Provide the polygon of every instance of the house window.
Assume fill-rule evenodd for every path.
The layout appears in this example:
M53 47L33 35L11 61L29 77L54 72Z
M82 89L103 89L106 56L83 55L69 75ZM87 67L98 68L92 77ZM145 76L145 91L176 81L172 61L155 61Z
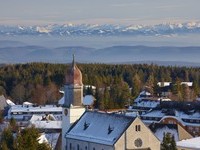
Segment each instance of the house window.
M85 150L87 150L87 146L85 146Z
M95 150L95 148L92 149Z
M136 125L135 127L135 131L138 131L136 132L141 131L141 126L140 125Z

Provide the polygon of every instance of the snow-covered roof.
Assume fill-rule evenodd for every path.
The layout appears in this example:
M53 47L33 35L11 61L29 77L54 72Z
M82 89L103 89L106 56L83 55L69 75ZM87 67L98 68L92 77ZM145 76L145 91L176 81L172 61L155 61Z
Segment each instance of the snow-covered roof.
M46 120L47 121L51 120L49 121L56 121L56 119L52 114L49 114L45 115L32 115L31 119L29 120L33 122L36 121L40 121L44 120L45 121Z
M64 90L59 90L60 93L64 94Z
M45 136L49 144L53 150L55 149L57 142L59 138L60 133L45 133Z
M27 102L23 102L23 105L26 106L32 106L34 104L29 102L25 101Z
M55 147L57 143L60 133L42 133L38 139L38 143L41 143L39 144L43 143L47 143L52 147L50 148L55 149Z
M169 133L174 136L175 141L179 141L178 125L174 124L164 124L152 123L149 127L156 137L161 141L163 140L164 133L167 134L165 133Z
M43 129L61 129L62 127L62 121L58 120L55 120L55 116L54 118L52 114L49 118L52 117L52 119L46 119L47 116L37 115L33 115L31 119L30 120L30 125L34 125L36 128Z
M158 82L157 84L159 87L163 86L161 87L170 86L171 82Z
M200 112L195 112L191 114L187 114L182 111L176 111L176 116L178 116L182 118L183 119L196 119L200 120Z
M47 143L48 141L45 136L45 134L41 134L38 139L38 143L42 144L43 143Z
M157 110L153 110L148 112L147 113L142 115L142 116L149 117L164 117L165 115L166 114L161 112L163 111Z
M58 102L59 105L63 105L64 103L64 98L65 100L64 96L65 97L64 95Z
M173 101L171 99L167 98L158 98L159 102L160 100L163 101Z
M160 101L156 100L140 99L139 102L138 100L136 105L139 107L142 107L153 108L157 107L160 103Z
M7 99L6 101L9 106L12 106L16 104L11 101L12 100Z
M197 138L193 138L189 139L176 142L177 147L181 148L185 148L195 150L199 150L200 148L200 137L195 137Z
M99 112L94 112L86 111L74 127L66 134L66 138L71 138L80 140L85 141L87 141L109 145L113 145L120 137L124 132L129 125L134 121L134 117L128 117L123 115L115 114L111 114Z
M141 91L139 95L151 96L150 95L152 94L146 91L142 91L142 93Z
M15 105L11 106L11 107L9 111L12 112L34 112L32 113L37 112L45 112L43 113L47 112L45 113L52 112L62 112L62 107L58 107L55 105L51 105L35 106L29 106L25 105L27 106L19 105Z
M186 85L190 87L193 86L193 82L181 82L181 85Z
M93 104L95 99L93 95L86 95L83 99L83 105L87 106L86 105L88 106Z

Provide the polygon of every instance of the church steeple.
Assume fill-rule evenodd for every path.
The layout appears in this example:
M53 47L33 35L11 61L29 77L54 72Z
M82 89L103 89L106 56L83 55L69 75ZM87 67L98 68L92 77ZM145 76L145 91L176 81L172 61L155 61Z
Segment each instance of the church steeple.
M82 75L81 71L80 71L75 62L75 57L73 54L73 59L71 65L67 70L65 76L65 101L64 103L65 107L71 107L71 105L76 106L82 106L83 96L83 90Z
M75 54L73 54L73 58L72 65L74 68L75 64Z
M71 84L77 85L81 85L79 86L83 85L82 82L82 74L78 67L77 66L75 62L75 55L73 55L73 58L71 66L66 72L65 77L65 84L68 85L73 85Z

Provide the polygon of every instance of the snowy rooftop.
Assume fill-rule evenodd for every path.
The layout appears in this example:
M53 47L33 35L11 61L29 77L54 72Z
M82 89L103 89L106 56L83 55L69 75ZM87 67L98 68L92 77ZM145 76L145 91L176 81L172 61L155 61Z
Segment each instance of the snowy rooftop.
M176 143L177 147L191 149L195 150L199 150L200 148L200 137L195 137L197 138L193 138L185 140L184 140L177 142Z
M63 105L64 103L64 95L58 102L59 105Z
M58 138L60 133L42 133L38 139L38 141L40 144L43 143L47 143L52 147L50 148L55 149L56 143L57 145Z
M152 110L154 111L150 111L145 114L141 115L143 116L148 117L164 117L165 115L166 114L161 112L163 111L157 110Z
M11 100L7 99L6 101L9 106L11 106L15 105Z
M137 104L138 107L144 107L153 108L157 107L160 103L160 101L156 100L158 101L149 100L145 100L147 99L143 100L142 99L138 101Z
M55 105L50 105L38 106L34 106L30 105L30 106L25 105L27 106L21 105L14 105L10 108L10 112L62 112L62 107L58 107Z
M30 120L30 125L34 125L36 128L43 129L61 129L62 127L62 121L60 120L56 120L56 118L52 115L45 116L37 115L33 115L31 119Z
M157 84L160 88L162 86L163 87L168 86L172 83L170 82L158 82Z
M23 106L32 106L34 104L29 102L25 101L27 102L23 102Z
M142 93L141 91L139 95L151 96L151 93L150 93L146 91L142 91Z
M195 112L191 114L187 114L181 111L176 111L176 115L181 117L182 118L191 119L189 118L195 119L199 119L200 121L200 112Z
M123 115L94 112L87 111L83 115L78 122L66 135L67 138L72 138L85 141L90 141L92 142L105 144L109 145L113 145L123 133L129 125L133 122L134 118L132 117L128 117Z
M181 85L186 85L190 87L193 86L193 82L181 82Z
M162 124L154 123L149 126L149 127L157 138L161 141L163 140L164 133L169 133L174 136L175 141L179 141L179 137L178 128L177 126L179 125L173 124Z

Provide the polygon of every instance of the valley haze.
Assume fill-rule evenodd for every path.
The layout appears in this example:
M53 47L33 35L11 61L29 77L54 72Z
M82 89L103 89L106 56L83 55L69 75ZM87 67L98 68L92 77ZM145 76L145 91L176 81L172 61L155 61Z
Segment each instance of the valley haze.
M145 26L147 25L124 25L106 24L102 25L94 24L67 24L59 25L57 24L25 26L20 26L0 25L0 64L37 62L56 63L70 63L72 54L75 54L78 62L83 63L128 63L126 64L142 63L164 65L191 66L200 66L200 62L199 58L200 54L200 22L188 22L184 23L173 23L153 25Z

